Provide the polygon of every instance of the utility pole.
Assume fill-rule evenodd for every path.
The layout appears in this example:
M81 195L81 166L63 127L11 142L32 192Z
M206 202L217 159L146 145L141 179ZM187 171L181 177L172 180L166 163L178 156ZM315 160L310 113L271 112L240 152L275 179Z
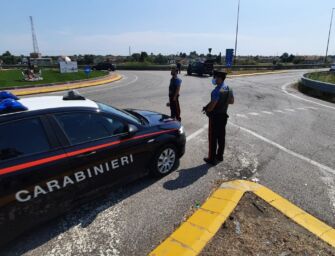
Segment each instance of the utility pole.
M131 56L131 47L129 45L129 56Z
M235 42L234 59L234 64L236 64L237 48L238 31L239 25L239 20L240 4L240 0L238 0L238 4L237 17L236 32Z
M327 44L326 53L324 61L325 64L327 62L328 52L330 38L332 25L333 17L333 15L335 8L332 8L332 12L331 16L330 25L329 31Z

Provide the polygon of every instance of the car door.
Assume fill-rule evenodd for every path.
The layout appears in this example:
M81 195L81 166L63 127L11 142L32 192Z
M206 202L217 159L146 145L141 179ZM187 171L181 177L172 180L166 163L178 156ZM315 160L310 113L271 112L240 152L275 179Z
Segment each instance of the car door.
M35 225L39 222L49 219L63 212L71 203L66 200L71 194L64 197L64 190L62 190L60 184L54 182L67 171L69 163L61 146L53 135L52 130L43 116L37 116L18 120L9 121L0 124L0 231L0 244L5 243L23 231ZM54 184L49 183L52 180Z
M127 124L115 117L111 116L107 116L97 112L89 111L78 111L76 112L70 112L55 114L54 117L56 121L66 138L64 148L69 159L75 177L81 177L78 181L80 184L80 197L85 198L85 194L90 193L104 185L114 185L124 181L134 174L139 174L143 172L143 162L146 152L139 149L139 140L129 138L125 139L127 136Z

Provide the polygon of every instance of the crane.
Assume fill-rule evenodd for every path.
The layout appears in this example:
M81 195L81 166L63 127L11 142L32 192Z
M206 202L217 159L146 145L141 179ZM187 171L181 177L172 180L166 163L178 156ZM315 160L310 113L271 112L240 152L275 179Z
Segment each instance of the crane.
M32 36L33 46L33 53L30 54L31 56L32 57L38 58L42 55L39 52L38 44L35 30L33 21L33 17L31 16L29 16L30 20Z

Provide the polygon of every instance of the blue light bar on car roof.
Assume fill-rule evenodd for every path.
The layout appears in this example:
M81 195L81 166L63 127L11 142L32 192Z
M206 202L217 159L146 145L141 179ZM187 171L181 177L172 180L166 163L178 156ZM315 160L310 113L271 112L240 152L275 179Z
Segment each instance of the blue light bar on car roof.
M6 99L13 99L18 100L19 98L13 94L9 92L5 91L0 91L0 101Z
M18 111L22 111L27 110L27 108L19 102L17 100L9 98L7 98L5 99L0 101L0 113L9 113Z

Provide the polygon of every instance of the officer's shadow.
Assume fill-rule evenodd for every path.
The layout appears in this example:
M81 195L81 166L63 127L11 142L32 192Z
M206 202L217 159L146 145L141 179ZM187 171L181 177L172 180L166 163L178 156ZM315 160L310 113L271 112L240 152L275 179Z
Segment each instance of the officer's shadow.
M187 187L188 186L192 184L198 180L203 176L205 176L208 172L208 171L211 166L207 164L202 164L202 165L194 167L187 169L178 170L179 175L176 179L167 181L163 185L164 188L168 190L174 190Z

